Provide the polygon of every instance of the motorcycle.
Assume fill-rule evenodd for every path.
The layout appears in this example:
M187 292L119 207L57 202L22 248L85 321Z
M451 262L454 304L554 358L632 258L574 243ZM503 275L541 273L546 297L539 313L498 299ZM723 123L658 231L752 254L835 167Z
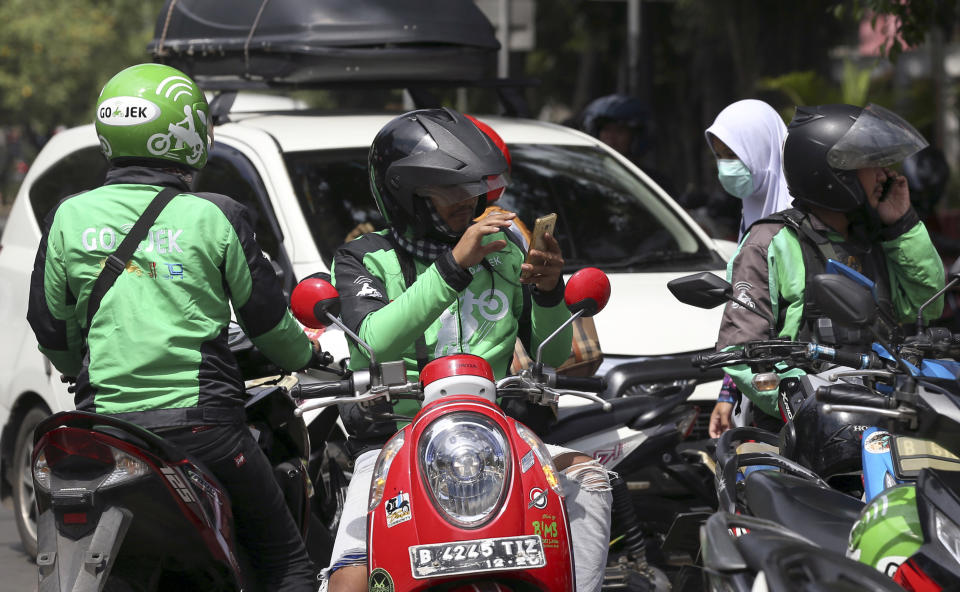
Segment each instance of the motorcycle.
M290 300L294 314L308 328L336 324L371 356L370 370L327 385L328 392L345 396L301 403L298 413L342 403L365 403L398 397L420 399L423 405L411 423L396 433L383 448L375 464L368 507L368 573L371 588L411 590L456 589L458 585L483 582L512 590L573 590L575 585L568 521L556 468L541 439L530 429L503 413L496 404L496 397L520 397L533 404L556 406L560 396L585 397L610 413L615 405L592 394L603 390L603 379L559 376L541 363L540 349L533 368L495 383L491 367L480 357L464 354L438 358L425 366L418 382L408 382L403 361L378 363L372 350L338 320L339 302L335 287L316 277L299 283ZM587 268L572 276L566 287L566 300L573 313L568 323L581 316L591 316L603 308L609 296L609 282L599 270ZM546 340L556 338L563 325Z
M603 589L644 589L635 582L638 571L649 574L664 587L664 573L683 590L684 571L695 562L697 550L695 541L697 529L716 507L715 495L709 484L709 473L696 451L681 448L695 426L697 410L683 405L701 378L685 359L663 367L659 358L632 364L628 374L615 369L602 379L608 386L599 394L605 401L595 400L573 405L558 404L558 420L537 434L546 442L581 451L620 475L611 479L614 496L612 542ZM330 530L335 532L346 485L351 475L352 463L343 447L344 430L337 428L337 409L331 406L319 413L307 410L311 441L319 451L324 444L330 452L322 459L319 452L311 463L311 475L324 500L314 504L323 515ZM667 385L653 393L612 396L614 391L641 379ZM596 389L601 383L591 377L587 388ZM311 279L331 280L327 274L314 274Z
M153 432L121 419L83 411L68 411L51 415L35 429L32 471L37 494L39 591L75 590L195 590L230 591L250 589L247 560L233 538L234 527L229 497L208 470L180 449ZM245 404L246 421L273 468L289 508L315 560L325 560L332 546L332 535L310 510L311 484L304 468L310 445L306 427L296 412L295 399L324 394L314 386L302 385L265 359L236 325L231 324L228 342L247 381L249 398Z
M746 344L744 350L707 355L699 362L726 364L747 363L758 372L773 363L834 357L850 368L829 372L825 384L810 376L805 391L813 390L825 413L852 414L889 430L897 438L863 438L865 469L871 455L893 450L894 465L889 472L865 473L868 479L881 479L886 489L867 505L833 489L809 469L788 458L795 449L797 436L790 415L793 399L787 394L781 398L781 409L786 411L787 423L779 435L750 428L739 428L725 433L718 444L718 493L722 510L743 512L770 519L773 523L807 539L831 555L831 562L840 562L844 553L886 574L909 590L933 589L955 584L958 568L957 537L949 537L960 510L956 477L944 470L957 450L956 422L960 415L956 373L945 374L946 363L935 371L922 362L917 368L897 354L886 354L911 349L880 342L871 352L840 352L819 346L781 340ZM856 291L857 285L847 277L825 274L814 278L813 289L817 302L832 319L866 329L877 321L876 307L870 291ZM704 548L704 565L712 578L726 567L725 577L735 573L749 581L758 576L756 567L709 557ZM901 508L899 518L918 522L923 535L892 527L886 519L889 510L892 517L895 503ZM902 485L897 485L894 475L905 477L908 464L915 468L916 500L912 507ZM748 440L764 442L782 453L767 451L737 454L733 445ZM736 538L751 532L748 527L713 531L714 542L723 537ZM757 471L740 480L739 468L757 464L778 467L780 471ZM713 297L726 297L724 286L700 277L701 284L712 284ZM926 351L944 347L923 338L912 342L927 343ZM905 556L890 556L889 548L909 549ZM917 454L904 454L907 448L914 449L921 443L926 445ZM952 285L960 276L951 269ZM915 461L926 455L925 466ZM717 576L715 586L727 581Z

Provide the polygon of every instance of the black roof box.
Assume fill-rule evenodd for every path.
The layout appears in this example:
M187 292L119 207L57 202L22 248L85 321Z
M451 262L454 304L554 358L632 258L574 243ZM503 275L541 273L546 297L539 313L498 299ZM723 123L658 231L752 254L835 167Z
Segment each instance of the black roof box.
M270 86L316 86L345 84L423 81L470 82L491 77L499 44L490 22L471 0L193 0L166 0L158 19L154 38L147 47L156 61L179 68L194 77L204 88L242 88L252 83Z

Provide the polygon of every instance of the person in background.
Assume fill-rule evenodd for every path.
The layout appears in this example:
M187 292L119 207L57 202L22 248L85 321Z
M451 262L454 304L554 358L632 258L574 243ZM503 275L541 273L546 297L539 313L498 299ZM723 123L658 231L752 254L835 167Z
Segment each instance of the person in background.
M677 196L675 185L670 177L659 170L650 162L655 154L650 151L650 146L653 136L652 119L645 103L639 98L621 94L611 94L597 98L586 106L580 116L580 125L582 130L615 150L637 166L671 196Z
M716 160L719 182L727 194L741 201L741 217L738 236L739 241L754 222L771 214L791 207L792 202L781 166L782 147L787 134L786 126L777 112L765 102L753 99L745 99L730 104L719 113L711 126L705 130L705 138ZM750 402L742 399L736 385L730 376L725 374L720 394L710 417L709 436L715 438L734 425L746 425L751 421Z

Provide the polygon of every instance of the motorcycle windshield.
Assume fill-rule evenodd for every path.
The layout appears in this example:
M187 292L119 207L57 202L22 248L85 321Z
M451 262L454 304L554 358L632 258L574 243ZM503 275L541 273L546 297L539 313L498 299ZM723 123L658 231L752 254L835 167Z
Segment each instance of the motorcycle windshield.
M909 123L897 114L875 104L868 104L852 126L827 153L828 164L835 169L852 170L864 168L889 166L898 162L928 146L926 139Z

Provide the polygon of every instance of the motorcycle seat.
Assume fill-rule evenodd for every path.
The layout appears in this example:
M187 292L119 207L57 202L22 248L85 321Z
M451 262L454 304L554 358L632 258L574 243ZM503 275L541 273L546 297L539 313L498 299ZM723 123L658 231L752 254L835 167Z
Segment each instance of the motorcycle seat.
M557 444L571 441L586 435L606 430L616 426L629 424L642 415L664 404L664 398L645 396L619 397L608 402L612 405L611 411L604 411L601 405L593 403L579 407L550 427L548 433L543 436L544 443Z
M846 552L850 531L864 506L862 501L831 489L826 489L807 479L771 470L753 471L748 475L745 486L746 503L752 515L777 522L828 550L842 553Z

